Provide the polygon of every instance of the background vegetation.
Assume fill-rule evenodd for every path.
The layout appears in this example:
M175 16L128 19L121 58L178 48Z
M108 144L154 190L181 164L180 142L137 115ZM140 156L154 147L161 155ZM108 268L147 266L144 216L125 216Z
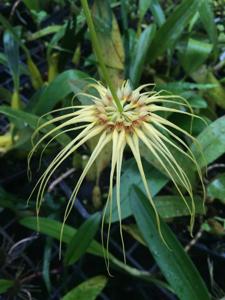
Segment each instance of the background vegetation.
M201 145L205 160L198 157L203 172L207 195L204 210L202 205L203 197L194 170L175 153L176 157L191 178L194 187L197 215L193 238L188 232L189 212L177 194L173 186L158 164L143 151L145 169L158 211L162 219L162 228L171 250L163 244L157 232L153 211L147 202L136 165L128 151L123 165L121 201L127 260L127 265L123 261L118 226L118 217L114 206L112 232L110 240L110 269L113 277L108 276L104 261L99 230L100 213L106 200L109 174L109 164L107 150L95 164L80 191L73 211L67 223L63 239L63 259L58 258L59 234L63 213L72 188L90 155L93 145L89 144L78 152L57 171L49 186L41 212L40 233L36 233L35 194L27 207L26 202L38 177L60 148L70 142L71 136L63 133L46 151L40 171L34 173L31 183L27 178L27 156L31 148L31 136L41 116L53 109L70 105L74 93L84 90L90 77L102 79L91 45L84 15L79 1L69 0L23 0L19 1L4 1L0 3L0 32L1 36L0 51L0 165L0 299L121 299L126 296L132 299L183 299L188 300L225 299L225 285L222 273L225 266L225 245L224 241L225 227L225 165L224 161L225 145L225 8L225 0L185 0L181 1L159 0L124 0L118 1L96 0L88 2L91 7L99 42L107 69L114 83L118 85L128 77L134 87L144 83L156 83L155 90L164 89L187 99L196 114L206 120L207 125L196 119L193 124L192 133ZM190 130L190 118L173 114L164 116L186 130ZM36 155L32 167L34 171L38 170L40 153ZM78 97L77 103L89 103L85 97ZM187 141L196 155L196 147Z

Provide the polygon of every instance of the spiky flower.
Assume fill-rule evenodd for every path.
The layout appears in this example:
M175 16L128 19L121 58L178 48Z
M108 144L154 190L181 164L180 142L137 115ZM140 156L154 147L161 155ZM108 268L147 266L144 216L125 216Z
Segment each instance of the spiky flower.
M132 90L128 81L125 81L117 91L117 95L122 105L122 112L120 112L114 102L110 91L100 83L90 84L99 92L97 97L90 94L84 94L92 100L92 105L80 106L76 106L60 109L60 111L71 111L63 115L54 118L39 126L34 135L41 131L45 130L46 134L34 145L29 157L29 162L33 154L40 144L50 138L44 149L56 138L63 133L81 130L54 158L38 181L35 188L38 188L37 199L37 214L39 212L48 181L57 168L61 165L63 161L71 155L86 142L94 137L98 137L98 141L79 179L76 183L65 210L63 224L65 223L71 211L79 189L87 173L105 146L110 143L112 148L111 167L108 196L105 208L105 213L108 205L112 208L114 176L116 174L116 197L120 227L121 240L123 245L121 225L120 190L120 181L124 150L127 145L130 149L135 159L142 179L147 196L155 212L159 229L161 235L159 217L152 198L150 189L148 185L142 163L140 149L140 143L144 144L152 156L156 159L163 170L170 177L176 188L180 196L187 206L191 216L191 226L193 226L195 208L191 183L185 171L172 154L171 149L173 148L179 152L194 165L202 182L201 172L197 162L191 150L188 146L175 132L183 134L191 140L195 140L191 135L168 120L162 117L158 112L174 112L194 116L191 111L175 109L174 105L181 105L185 108L189 107L185 100L178 96L171 95L160 92L151 91L143 92L150 85L143 85L134 90ZM186 192L192 199L191 205L188 204L184 196ZM62 124L52 127L56 122L62 122Z

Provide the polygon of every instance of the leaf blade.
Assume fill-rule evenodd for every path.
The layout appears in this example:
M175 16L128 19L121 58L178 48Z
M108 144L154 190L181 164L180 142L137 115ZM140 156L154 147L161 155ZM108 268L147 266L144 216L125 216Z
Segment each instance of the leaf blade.
M86 251L92 241L98 230L101 217L101 213L97 213L95 214L94 214L84 222L76 232L70 241L66 251L64 263L67 265L70 265L76 262Z
M155 220L155 214L148 200L142 192L137 187L132 191L131 198L131 204L133 213L138 226L153 256L167 280L173 288L180 300L187 300L191 299L196 300L210 300L206 286L192 262L185 252L173 233L165 223L161 220L161 228L163 236L170 249L163 243L159 234L156 221Z

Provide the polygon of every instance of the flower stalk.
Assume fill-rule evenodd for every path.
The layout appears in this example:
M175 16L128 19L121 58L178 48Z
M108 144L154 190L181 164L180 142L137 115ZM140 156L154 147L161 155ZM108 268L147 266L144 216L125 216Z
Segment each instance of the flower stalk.
M103 57L101 49L99 46L99 44L97 36L92 18L90 10L88 5L87 0L81 0L81 2L84 12L89 30L93 48L97 59L104 79L111 92L114 101L117 107L119 112L122 112L123 108L117 95L116 90L114 86L111 81L105 65L103 59Z

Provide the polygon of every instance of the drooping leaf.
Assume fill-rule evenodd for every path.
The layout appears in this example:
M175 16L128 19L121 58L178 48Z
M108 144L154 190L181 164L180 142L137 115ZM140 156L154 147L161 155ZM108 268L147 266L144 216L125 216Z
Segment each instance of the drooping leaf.
M86 251L92 241L98 230L101 217L101 213L98 213L94 214L83 223L72 238L67 248L64 261L66 265L70 265L76 262Z
M197 0L183 0L181 4L177 6L175 10L171 13L169 17L156 33L154 38L149 49L149 58L148 63L154 63L155 59L164 53L168 49L173 46L177 40L183 32L188 23L195 13L199 6L201 1Z
M97 297L101 292L103 290L107 283L107 278L104 276L96 276L83 282L70 291L64 296L63 296L62 300L73 300L77 299L82 300L95 300Z
M160 221L161 231L167 245L162 240L159 234L159 230L157 224L154 211L148 200L142 192L137 187L131 191L130 196L132 211L139 229L150 251L165 277L177 295L182 300L209 300L210 298L207 288L196 268L175 236L163 220Z

